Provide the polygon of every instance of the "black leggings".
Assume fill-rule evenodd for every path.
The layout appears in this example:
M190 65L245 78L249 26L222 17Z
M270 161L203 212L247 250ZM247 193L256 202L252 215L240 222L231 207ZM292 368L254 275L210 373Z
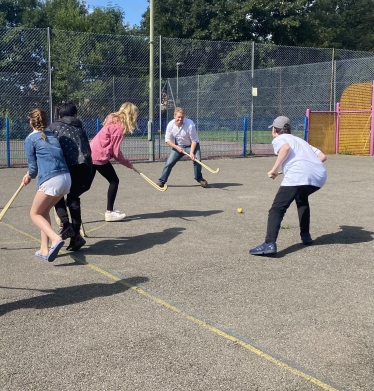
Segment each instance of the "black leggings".
M56 203L55 208L57 214L61 221L64 225L69 222L69 216L67 210L68 207L70 214L72 223L72 227L76 234L78 234L82 222L81 217L80 196L90 188L91 184L91 166L84 164L77 165L68 165L71 177L71 186L69 194L67 194L66 199L63 197Z
M114 211L114 203L116 198L117 190L118 192L119 179L116 173L112 164L109 162L103 165L93 165L92 174L92 182L94 178L97 170L109 183L109 186L107 196L107 211Z
M310 225L310 212L308 196L320 189L319 187L308 185L303 185L301 186L281 186L276 195L271 208L269 211L268 217L267 232L265 241L268 243L272 242L276 242L280 228L282 220L288 208L295 199L298 211L300 230L300 234L305 233L309 233Z

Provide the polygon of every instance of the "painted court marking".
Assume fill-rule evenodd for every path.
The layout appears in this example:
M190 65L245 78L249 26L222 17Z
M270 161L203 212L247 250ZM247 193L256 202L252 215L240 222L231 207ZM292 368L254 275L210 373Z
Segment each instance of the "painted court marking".
M319 379L305 370L297 368L297 365L289 362L285 359L270 353L265 352L265 350L243 337L235 335L232 331L224 329L215 325L211 322L202 319L202 317L192 313L178 304L164 299L156 293L143 287L139 284L133 284L123 281L125 277L116 272L107 270L81 259L70 252L63 250L59 251L65 255L69 255L73 260L111 279L124 285L128 288L162 306L182 316L192 322L214 333L219 336L237 344L256 355L293 374L305 380L318 386L322 389L328 391L348 391L345 389L337 388ZM0 222L1 224L40 243L40 240L22 231L7 223ZM98 228L86 232L90 233Z

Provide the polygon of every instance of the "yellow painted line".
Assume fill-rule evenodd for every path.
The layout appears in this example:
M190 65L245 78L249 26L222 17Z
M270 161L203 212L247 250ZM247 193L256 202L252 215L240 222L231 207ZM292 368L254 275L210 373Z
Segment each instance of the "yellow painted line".
M123 278L114 275L114 274L77 257L70 253L65 251L60 251L64 254L69 254L72 259L113 280L120 283L162 306L180 315L194 323L226 339L236 343L249 351L282 368L287 371L304 379L314 384L327 391L339 391L339 390L304 372L276 358L245 341L213 326L202 320L184 311L172 304L146 291L138 286L122 281ZM12 229L31 238L40 242L39 240L24 232L23 232L8 224L1 222L1 223Z
M13 230L36 241L40 243L40 239L35 238L34 236L30 235L25 232L20 230L9 224L2 222L0 222L0 224L4 225Z
M85 230L86 232L86 234L93 232L102 228L106 226L107 224L108 226L108 222L103 222L105 223L100 226L93 228L89 230ZM84 224L86 224L85 222Z
M236 343L255 354L280 367L314 384L327 391L339 391L339 390L302 371L268 354L248 343L238 338L207 323L200 319L185 312L177 307L137 286L124 281L115 275L89 263L71 255L72 258L78 262L86 265L92 269L108 277L113 280L121 283L127 287L172 311L181 315L187 319L212 332L226 339Z
M34 243L35 241L35 239L27 241L25 240L16 241L4 242L0 242L0 246L3 245L17 244L26 243Z

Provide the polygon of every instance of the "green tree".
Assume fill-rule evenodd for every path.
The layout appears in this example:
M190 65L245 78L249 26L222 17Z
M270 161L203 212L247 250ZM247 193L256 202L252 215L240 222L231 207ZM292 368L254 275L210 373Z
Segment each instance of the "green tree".
M155 34L167 37L231 41L242 41L253 40L259 42L265 42L269 41L278 44L288 45L300 43L308 32L307 20L306 16L309 11L313 0L268 0L260 2L256 0L234 0L230 1L224 0L186 0L182 1L170 0L155 3ZM141 26L145 34L149 28L149 9L143 15Z
M38 22L40 10L42 6L42 2L38 0L2 0L0 3L0 27L16 27L20 26L29 27L34 27Z
M313 32L306 41L306 44L322 47L332 47L353 50L374 51L374 29L373 16L374 0L317 0L313 3L309 17L310 25L312 26Z

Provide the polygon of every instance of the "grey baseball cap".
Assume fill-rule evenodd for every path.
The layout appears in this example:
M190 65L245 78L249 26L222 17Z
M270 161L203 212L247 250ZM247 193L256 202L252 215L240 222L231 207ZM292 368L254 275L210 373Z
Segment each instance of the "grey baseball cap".
M283 128L285 124L290 124L290 119L287 117L283 116L279 116L274 120L272 125L268 126L268 128L277 127L275 128L281 129Z

